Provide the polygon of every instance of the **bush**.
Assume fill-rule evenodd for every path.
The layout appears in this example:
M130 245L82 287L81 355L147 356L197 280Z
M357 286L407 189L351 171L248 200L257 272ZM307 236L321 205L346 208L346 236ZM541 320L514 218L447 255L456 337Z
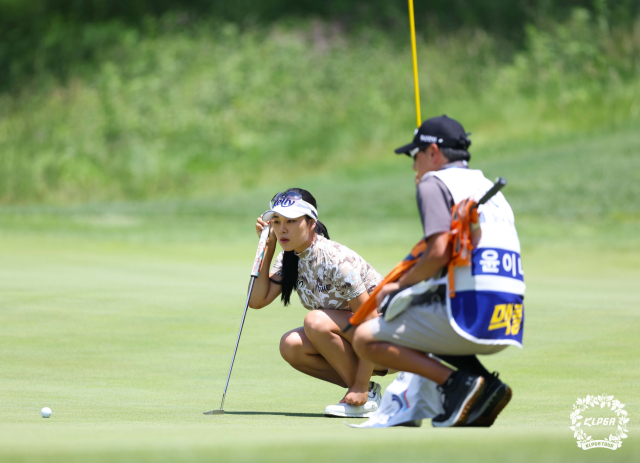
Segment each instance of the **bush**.
M52 77L23 86L23 91L0 95L0 202L9 203L131 199L175 195L185 196L237 190L249 184L295 178L311 169L329 169L386 158L401 134L410 135L414 119L411 61L407 43L399 45L375 28L360 28L358 34L346 34L339 23L316 21L241 29L235 25L193 21L187 31L179 26L186 18L171 14L158 21L147 19L145 32L117 21L79 28L82 39L79 49L93 50L93 65L71 60L68 83L59 86ZM423 116L448 113L484 135L474 138L474 148L490 137L493 143L521 141L587 129L607 123L623 124L638 117L640 22L632 29L612 27L583 10L577 10L567 23L528 29L526 49L505 63L500 41L480 30L467 30L418 45Z
M303 2L288 0L262 0L258 2L249 0L221 1L195 0L130 0L126 1L84 0L0 0L0 91L11 89L29 79L45 74L63 82L72 75L71 69L80 63L86 66L100 64L99 56L104 46L118 43L125 28L133 28L137 34L149 34L155 32L155 26L165 16L177 16L181 20L175 25L182 30L190 27L192 18L220 23L232 22L249 28L258 24L264 27L284 19L320 18L326 21L338 21L343 29L352 30L362 26L374 26L399 35L405 40L407 24L407 0L308 0ZM579 7L592 12L617 27L628 26L640 13L640 2L636 0L534 0L525 2L509 0L433 0L427 3L415 1L418 32L431 39L465 29L481 29L496 37L507 40L520 49L525 38L525 25L530 23L539 24L546 21L563 22L574 8Z

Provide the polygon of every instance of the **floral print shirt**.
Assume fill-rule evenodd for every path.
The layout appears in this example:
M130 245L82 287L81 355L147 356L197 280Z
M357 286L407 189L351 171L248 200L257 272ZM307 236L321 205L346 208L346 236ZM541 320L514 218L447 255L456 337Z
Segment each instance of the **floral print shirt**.
M378 272L357 253L345 246L318 235L311 246L299 254L298 275L296 290L303 306L309 310L321 309L351 310L347 302L366 292L370 294L383 279L382 275ZM270 272L281 276L283 251L277 257Z

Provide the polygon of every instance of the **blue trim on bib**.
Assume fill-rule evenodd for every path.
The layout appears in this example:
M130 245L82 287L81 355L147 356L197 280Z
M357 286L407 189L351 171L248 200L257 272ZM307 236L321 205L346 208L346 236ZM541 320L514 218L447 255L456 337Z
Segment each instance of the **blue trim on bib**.
M523 336L524 312L523 296L511 293L492 291L457 291L455 297L450 300L452 316L459 328L468 334L480 340L510 340L515 341L521 345Z
M520 254L516 252L497 248L483 248L475 248L472 254L471 274L474 276L481 275L499 276L511 278L524 281L524 276Z

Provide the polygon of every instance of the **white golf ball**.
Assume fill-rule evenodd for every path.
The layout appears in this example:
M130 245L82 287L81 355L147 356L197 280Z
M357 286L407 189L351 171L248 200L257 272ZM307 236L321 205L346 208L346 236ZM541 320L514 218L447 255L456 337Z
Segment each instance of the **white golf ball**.
M43 418L49 418L52 414L52 410L48 407L44 407L41 411L41 414Z

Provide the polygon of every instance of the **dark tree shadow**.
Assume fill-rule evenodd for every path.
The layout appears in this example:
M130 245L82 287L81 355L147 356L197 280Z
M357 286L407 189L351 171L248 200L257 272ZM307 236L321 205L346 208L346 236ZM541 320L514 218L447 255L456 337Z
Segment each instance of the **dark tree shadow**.
M242 411L225 411L225 414L230 415L270 415L277 416L300 417L319 418L323 418L324 416L323 414L315 413L296 413L274 412L264 412Z

